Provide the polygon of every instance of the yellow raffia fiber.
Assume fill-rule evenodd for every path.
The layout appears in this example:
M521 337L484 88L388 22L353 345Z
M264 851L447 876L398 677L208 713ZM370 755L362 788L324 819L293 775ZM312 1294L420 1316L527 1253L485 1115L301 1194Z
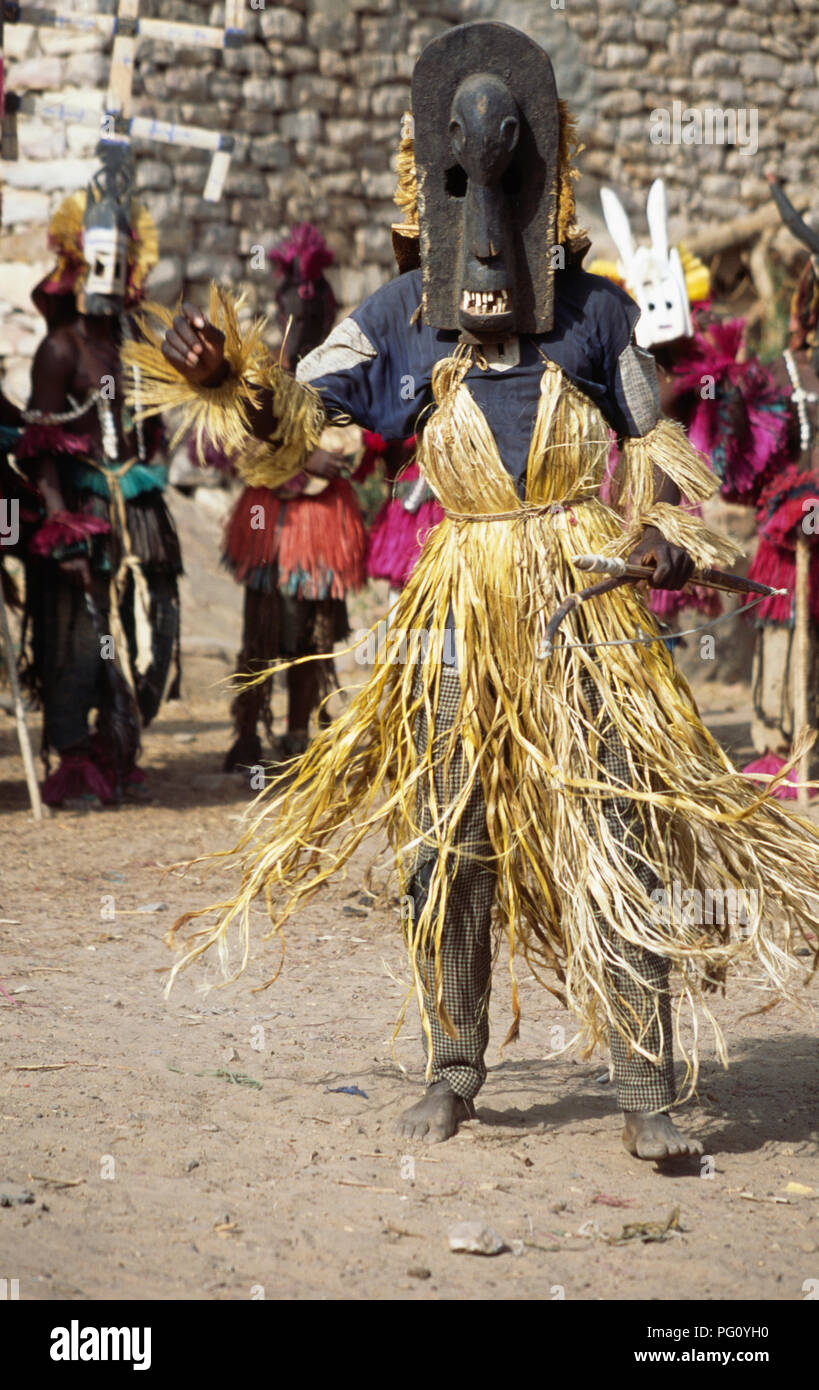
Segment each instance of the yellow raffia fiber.
M85 190L80 190L64 199L52 216L48 229L48 245L58 253L58 261L51 278L58 280L66 270L76 267L88 268L83 251L83 228L87 194ZM159 244L156 226L146 207L135 198L131 202L131 236L128 249L129 281L131 292L138 295L141 291L148 274L157 264L159 256Z
M137 321L145 340L125 343L121 355L126 368L138 369L140 418L177 408L182 414L170 447L191 431L201 460L206 440L212 440L235 459L237 469L246 481L275 487L300 471L308 455L317 447L325 417L319 396L309 387L295 382L271 357L262 337L267 320L257 319L245 330L238 321L243 299L237 299L214 283L210 288L208 318L225 336L224 353L231 370L222 384L215 387L196 386L187 381L165 358L160 347L166 330L172 326L177 310L149 303ZM263 391L272 395L273 430L262 445L251 434L249 412L258 405ZM128 401L137 404L133 390Z
M82 238L86 193L82 190L65 198L54 212L50 220L48 230L48 244L52 249L57 251L60 259L58 265L62 264L64 258L66 262L84 262L82 247Z
M403 225L410 229L414 228L417 234L418 222L417 195L417 186L414 155L414 142L412 134L412 112L406 112L403 117L401 138L396 156L396 170L398 181L393 200L403 214Z
M677 247L685 279L686 289L690 303L694 304L707 300L711 292L711 278L710 271L703 261L692 252L681 242Z
M579 227L576 222L576 204L574 184L582 175L572 162L584 147L578 143L578 122L565 100L559 100L558 200L557 207L557 244L568 244L571 250L588 246L588 235L585 229Z
M133 291L140 293L150 271L157 265L159 257L159 241L156 226L151 215L145 206L133 199L131 210L132 239L129 248L129 264L131 268L131 283Z
M618 508L627 522L626 528L608 552L625 556L636 545L646 525L656 526L669 542L687 549L698 567L730 565L741 553L741 548L705 526L701 519L685 507L697 506L716 493L718 483L704 456L691 446L682 424L662 417L646 436L626 439L623 444L615 480ZM689 502L684 506L678 506L657 500L659 473L670 478Z
M273 431L264 442L251 441L246 450L235 458L235 465L244 482L251 486L279 487L300 471L310 455L319 446L326 423L326 414L320 397L311 387L297 382L275 363L264 373L263 386L272 393L272 414L275 421Z
M818 962L814 928L819 910L819 831L740 775L700 720L691 692L662 643L607 645L658 632L642 595L629 585L576 609L561 630L563 640L546 663L538 655L545 622L567 595L585 584L571 557L618 543L624 520L596 496L605 468L610 433L598 409L550 363L544 372L523 501L502 464L491 430L464 381L471 353L461 347L434 370L433 389L436 405L421 438L419 464L446 511L461 516L512 512L511 520L460 520L449 514L430 534L394 614L372 675L330 727L318 733L285 789L276 783L257 800L253 822L226 860L238 886L192 933L172 976L215 946L225 978L235 978L248 963L253 903L262 894L271 917L268 939L336 873L369 835L387 830L402 892L413 870L419 837L437 852L426 905L405 931L417 992L429 971L441 1018L441 946L446 905L457 863L455 835L476 778L482 786L497 883L495 929L506 939L512 972L518 955L579 1017L590 1043L606 1042L612 1025L648 1058L645 1027L632 1029L611 997L611 972L617 968L639 978L622 956L627 944L668 958L675 969L675 1032L692 1088L697 1077L699 1019L709 1019L723 1061L725 1045L707 1000L729 966L746 968L759 986L762 1004L783 996L797 998L805 967L794 956L801 939ZM639 808L645 829L637 855L669 893L677 882L687 895L733 890L749 908L740 927L661 913L614 835L604 810L613 793L600 761L601 726L616 732L629 763L633 788L616 791ZM457 635L462 702L445 751L418 753L412 731L422 706L432 729L441 666L435 659L420 662L403 659L407 632L443 632L451 605ZM464 741L469 776L454 806L435 803L435 756L446 770L456 752L455 733ZM432 829L423 837L416 810L419 788L430 801ZM690 1012L695 1023L693 1048L686 1051L681 1021ZM661 459L677 434L654 436ZM188 913L173 930L206 914Z

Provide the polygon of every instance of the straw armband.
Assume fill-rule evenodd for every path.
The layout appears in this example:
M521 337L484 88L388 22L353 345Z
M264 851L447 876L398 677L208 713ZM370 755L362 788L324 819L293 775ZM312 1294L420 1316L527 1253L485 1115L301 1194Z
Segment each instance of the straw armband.
M272 394L273 430L266 440L248 439L244 451L235 458L235 465L243 481L250 486L278 487L300 472L311 454L318 448L326 422L326 413L320 397L312 387L297 382L276 364L271 363L261 385Z
M668 543L686 549L699 567L730 565L742 553L740 547L710 529L692 509L708 499L717 491L719 485L706 460L691 444L682 426L677 422L662 418L645 436L627 438L622 445L619 475L618 509L624 514L626 529L616 546L617 553L625 555L639 542L646 527L656 527ZM658 473L671 480L685 499L680 505L657 500Z
M617 549L619 554L626 555L639 543L647 527L655 527L669 544L687 550L698 568L725 567L733 564L742 551L735 543L707 527L700 517L675 504L659 502L645 512L633 518L627 528Z
M705 457L692 446L682 425L662 417L645 436L626 438L622 446L622 471L619 500L630 517L649 510L655 502L657 469L674 483L682 494L694 504L702 503L717 491L719 484Z
M230 370L217 386L205 386L189 382L162 354L162 342L178 311L158 304L147 305L138 322L144 340L124 343L121 353L122 362L133 373L134 383L127 402L138 409L139 419L176 409L181 417L170 444L173 449L185 433L192 433L200 460L209 440L234 457L237 469L246 482L275 487L300 471L305 461L317 446L325 418L321 400L311 388L298 384L272 359L263 339L266 319L256 319L245 329L238 323L242 301L212 283L207 318L224 336L224 356ZM259 405L263 391L272 393L273 432L265 442L257 441L251 430L250 411Z

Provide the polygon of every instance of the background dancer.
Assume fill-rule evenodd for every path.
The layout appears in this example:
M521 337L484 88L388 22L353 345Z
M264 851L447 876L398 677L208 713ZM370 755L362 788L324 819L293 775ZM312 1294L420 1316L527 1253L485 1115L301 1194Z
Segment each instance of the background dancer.
M133 173L128 146L101 142L101 165L86 193L67 198L50 222L49 243L59 254L56 269L37 288L34 297L50 326L33 363L31 396L15 457L39 491L42 523L30 541L26 565L26 612L32 643L31 675L44 707L43 751L56 750L60 763L45 781L42 798L52 805L112 802L143 780L136 763L140 729L152 721L163 698L179 636L178 576L182 567L177 533L163 497L167 476L158 421L143 425L125 405L125 385L120 366L120 347L134 333L129 315L142 296L145 278L158 257L157 236L149 214L132 197ZM92 709L98 711L94 731L88 723ZM178 691L178 675L169 699Z
M303 474L275 489L247 485L237 500L225 528L223 562L245 589L242 641L236 664L237 677L267 670L277 658L298 658L332 651L333 645L350 635L345 597L364 583L365 534L359 504L347 477L320 478ZM291 371L327 335L337 312L333 292L323 272L335 259L319 230L309 224L302 224L268 254L280 277L274 298L284 339L280 360L284 370ZM235 737L223 763L226 771L258 764L263 753L258 728L261 723L280 757L287 759L307 748L311 716L317 711L320 725L330 721L322 703L337 685L334 663L331 656L289 667L287 674L288 705L286 734L274 743L272 712L272 678L239 690L232 704ZM360 438L357 430L330 433L324 445L345 460L348 473L355 470Z

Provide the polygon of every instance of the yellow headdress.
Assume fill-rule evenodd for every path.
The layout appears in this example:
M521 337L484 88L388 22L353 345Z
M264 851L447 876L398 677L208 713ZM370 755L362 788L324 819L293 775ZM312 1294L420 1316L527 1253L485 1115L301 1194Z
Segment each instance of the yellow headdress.
M694 306L708 300L711 292L710 272L707 266L680 241L677 247L684 274L686 289L690 304ZM589 272L609 279L630 293L629 288L619 272L617 263L603 258L596 258L586 267Z
M83 253L83 225L87 194L84 189L66 197L52 216L48 230L48 245L58 254L55 268L38 287L38 291L45 294L68 294L78 291L89 269ZM131 237L128 254L127 308L134 305L143 297L146 278L159 259L159 243L155 223L145 206L133 199L131 205Z

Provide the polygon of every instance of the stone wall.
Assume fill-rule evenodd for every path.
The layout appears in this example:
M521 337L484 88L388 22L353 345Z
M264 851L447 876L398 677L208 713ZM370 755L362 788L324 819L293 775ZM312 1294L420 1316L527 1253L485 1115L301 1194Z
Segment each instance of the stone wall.
M359 0L247 1L246 42L226 52L142 44L135 69L136 110L228 131L236 137L236 151L222 203L202 202L207 155L154 143L140 147L139 187L161 227L162 259L151 285L157 297L172 299L182 288L197 296L211 277L247 286L252 301L266 308L270 273L252 269L252 247L269 245L293 220L308 218L321 224L339 257L334 283L341 304L352 305L393 273L389 226L394 217L392 161L415 59L426 42L453 22L479 17L503 19L531 32L552 53L560 89L582 115L584 179L579 190L583 220L600 234L597 189L602 178L620 187L632 209L642 205L648 182L660 172L667 177L676 232L755 208L768 200L763 165L773 157L791 186L814 189L819 181L819 0L744 0L681 5L673 0ZM48 265L44 229L48 214L65 192L84 185L93 166L93 136L86 127L19 118L20 162L6 165L0 279L0 347L14 395L24 390L25 369L40 331L27 306L30 287ZM76 102L102 104L110 59L105 43L93 35L6 25L8 85L17 90L57 92ZM687 107L752 108L758 113L758 154L725 145L652 143L650 113L658 107L672 112L675 99ZM223 7L208 0L143 0L142 13L220 23ZM50 0L72 12L114 8L114 0Z

